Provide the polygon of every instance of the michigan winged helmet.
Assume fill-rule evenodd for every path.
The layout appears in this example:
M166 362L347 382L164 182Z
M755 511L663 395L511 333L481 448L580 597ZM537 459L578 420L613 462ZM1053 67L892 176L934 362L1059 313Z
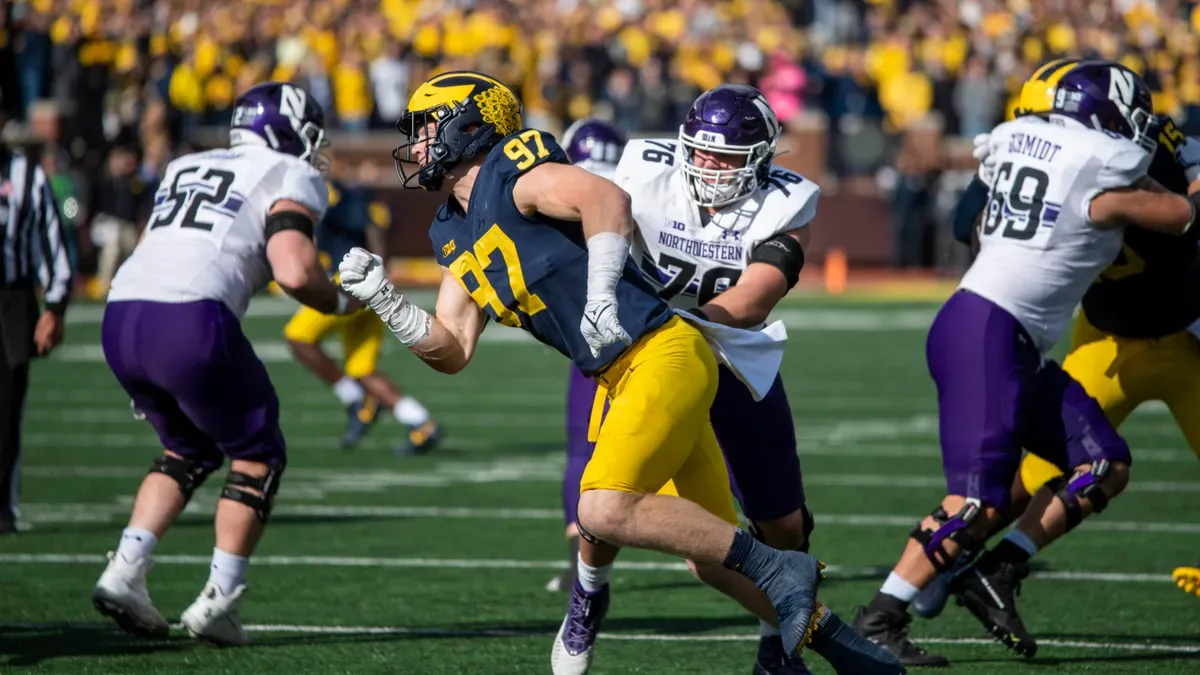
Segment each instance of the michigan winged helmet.
M393 151L397 171L404 187L436 191L440 188L446 172L488 150L505 137L519 130L521 123L521 105L512 90L491 76L472 71L452 71L435 76L418 87L397 124L398 129L408 140ZM425 144L424 161L419 163L411 150L419 144Z

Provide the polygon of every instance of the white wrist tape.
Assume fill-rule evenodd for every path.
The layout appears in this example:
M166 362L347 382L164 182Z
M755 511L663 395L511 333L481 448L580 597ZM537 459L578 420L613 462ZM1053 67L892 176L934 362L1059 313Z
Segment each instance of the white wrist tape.
M431 319L427 312L406 299L388 282L370 300L369 305L379 316L401 343L410 347L422 340L430 334L431 326Z
M594 235L587 240L588 254L588 272L587 299L592 300L611 298L615 293L616 287L624 267L629 248L628 241L619 234L612 232L603 232Z

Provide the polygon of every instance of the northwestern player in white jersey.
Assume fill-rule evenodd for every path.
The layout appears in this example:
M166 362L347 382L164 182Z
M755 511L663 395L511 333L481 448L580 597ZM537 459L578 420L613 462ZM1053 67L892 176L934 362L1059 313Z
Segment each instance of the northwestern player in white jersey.
M990 136L988 157L979 172L991 191L980 227L980 253L932 324L926 347L927 364L938 389L940 436L948 496L914 529L901 559L871 603L856 617L855 628L909 665L947 665L945 657L927 654L907 638L908 604L965 549L976 549L1008 507L1024 446L1073 476L1056 490L1043 486L1005 540L980 558L975 569L951 582L957 593L1000 641L1029 657L1037 647L1015 611L1015 596L1031 555L1105 507L1128 484L1130 451L1093 398L1046 355L1056 343L1089 285L1121 250L1124 225L1134 225L1159 232L1182 234L1194 221L1196 199L1170 193L1146 177L1156 137L1149 90L1140 77L1112 63L1084 62L1059 80L1049 120L1029 115L998 126Z
M129 524L93 592L93 605L127 631L142 636L165 637L169 627L150 600L145 581L155 545L181 513L195 489L229 457L230 467L215 512L216 541L209 578L198 598L182 613L181 622L193 637L220 644L249 643L237 609L246 591L244 572L267 519L287 461L279 421L279 403L268 374L239 325L252 295L274 279L286 293L323 313L348 313L362 306L333 286L321 267L311 234L327 208L328 193L320 170L318 150L324 143L324 111L304 90L289 84L267 83L253 87L235 101L229 148L185 155L169 163L141 242L114 277L101 329L105 360L141 415L154 427L164 448L140 486Z
M722 85L701 95L690 110L676 140L631 140L626 146L612 180L631 195L631 209L637 223L630 254L668 303L713 322L741 328L761 328L773 308L798 281L820 188L796 174L771 164L782 127L761 92L745 85ZM721 365L717 393L709 415L732 476L731 486L756 537L776 549L807 551L813 519L806 509L790 406L779 376L760 402L728 367ZM596 594L606 592L607 578L619 549L604 542L581 541L578 571L566 622L555 647L555 674L582 674L604 614L596 611ZM773 613L762 592L723 570L694 566L696 576L729 595L762 619L755 675L809 673L801 658L788 655L773 622ZM866 674L903 672L899 665L879 648L864 641L830 611L825 613L809 647L843 671ZM587 427L594 409L580 405L570 407L569 427Z

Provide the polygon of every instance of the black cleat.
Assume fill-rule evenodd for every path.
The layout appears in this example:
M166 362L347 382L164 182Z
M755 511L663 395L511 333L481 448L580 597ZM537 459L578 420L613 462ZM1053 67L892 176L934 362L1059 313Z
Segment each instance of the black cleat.
M1026 629L1017 611L1015 598L1020 592L1021 581L1030 574L1028 564L1001 560L985 555L974 568L970 568L952 580L950 588L960 606L966 607L983 625L988 632L1005 645L1027 658L1033 658L1037 649L1036 642Z
M786 652L781 637L777 636L761 636L755 665L751 675L811 675L800 656L796 655L789 657Z
M350 451L356 447L372 426L378 417L379 402L375 397L369 396L364 400L347 406L347 428L341 440L341 449Z
M896 612L884 610L873 610L863 607L858 612L852 626L860 635L885 649L898 659L903 666L945 667L949 665L948 659L942 655L929 654L908 638L908 627L912 620L912 616L906 612Z
M410 428L407 441L396 448L393 452L397 456L424 455L436 448L442 437L441 427L434 421L431 419L418 426Z

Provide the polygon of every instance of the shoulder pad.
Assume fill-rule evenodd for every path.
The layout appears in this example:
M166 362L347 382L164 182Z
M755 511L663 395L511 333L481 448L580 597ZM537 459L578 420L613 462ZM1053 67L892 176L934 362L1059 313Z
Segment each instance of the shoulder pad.
M547 163L557 163L570 164L569 159L552 134L528 127L504 138L490 151L481 168L492 179L497 179L500 184L512 182L536 166Z
M1116 138L1098 137L1093 151L1101 164L1096 177L1096 186L1102 190L1115 189L1132 186L1146 175L1153 158L1146 150L1124 137Z
M317 221L321 220L329 206L330 194L324 178L317 169L307 163L291 157L284 157L283 175L278 192L271 201L288 200L302 204L313 212Z
M788 169L772 164L766 182L759 190L765 211L776 214L777 225L776 232L784 232L796 229L807 224L815 217L817 205L820 194L820 187L815 183Z
M624 149L613 178L614 182L621 186L643 184L662 174L672 170L681 159L678 139L664 138L662 139L634 139L629 141Z

